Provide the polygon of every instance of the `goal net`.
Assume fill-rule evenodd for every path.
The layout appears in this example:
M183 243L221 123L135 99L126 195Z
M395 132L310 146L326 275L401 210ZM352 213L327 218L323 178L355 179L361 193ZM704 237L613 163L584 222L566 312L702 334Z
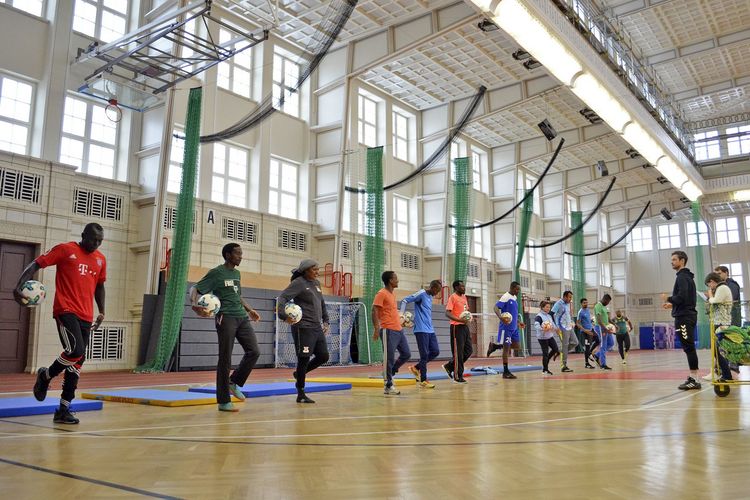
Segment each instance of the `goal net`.
M330 357L328 362L323 366L332 366L347 365L352 363L350 351L351 347L351 340L353 327L360 314L366 315L364 304L360 302L341 303L337 302L327 302L326 307L329 318L330 330L326 337L327 344ZM297 359L294 342L291 329L291 325L277 318L275 324L275 367L296 367Z

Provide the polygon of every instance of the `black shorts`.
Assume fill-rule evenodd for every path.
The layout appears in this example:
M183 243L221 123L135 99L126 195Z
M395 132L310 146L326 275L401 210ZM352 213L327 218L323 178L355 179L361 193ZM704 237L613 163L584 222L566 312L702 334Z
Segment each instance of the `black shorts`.
M318 355L327 352L327 346L325 336L321 328L301 327L292 326L292 334L294 341L296 353L298 357L310 357L314 354Z

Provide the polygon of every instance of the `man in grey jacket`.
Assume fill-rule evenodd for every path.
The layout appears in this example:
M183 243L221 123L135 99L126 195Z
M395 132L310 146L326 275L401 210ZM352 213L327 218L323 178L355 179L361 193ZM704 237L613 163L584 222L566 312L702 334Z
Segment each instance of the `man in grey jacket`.
M304 391L306 374L327 362L329 358L325 335L330 329L327 311L320 284L317 278L319 274L319 265L314 259L303 259L297 269L293 270L290 285L279 295L277 316L291 325L298 361L296 370L293 374L296 380L297 398L297 403L314 403L315 401L306 396ZM292 301L302 309L302 317L296 324L285 312L286 306Z

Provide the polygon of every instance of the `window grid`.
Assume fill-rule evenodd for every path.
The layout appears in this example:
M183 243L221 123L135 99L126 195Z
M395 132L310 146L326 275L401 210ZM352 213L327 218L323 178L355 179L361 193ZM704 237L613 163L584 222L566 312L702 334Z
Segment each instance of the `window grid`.
M481 191L482 187L481 181L484 168L484 160L485 156L476 150L472 149L471 156L473 176L472 177L473 188L476 190Z
M571 228L573 227L572 220L572 212L578 210L578 204L577 199L569 196L566 199L567 211L569 227Z
M608 222L606 213L600 213L600 241L608 244L609 242Z
M112 0L76 0L73 24L73 30L105 42L111 42L123 36L127 31L128 2L119 2Z
M648 251L652 250L653 248L652 230L650 226L643 227L636 227L631 233L631 244L633 252Z
M358 107L358 132L359 142L369 147L376 147L378 144L377 134L378 128L378 102L370 97L360 93Z
M400 110L394 108L393 115L393 156L406 162L410 162L409 151L409 139L410 141L409 126L410 120L414 120L414 117Z
M738 284L740 288L744 288L743 268L742 263L723 263L722 266L726 266L729 270L729 274L731 278L735 280Z
M271 158L270 164L269 197L269 213L278 215L289 218L298 218L297 196L298 190L298 166L294 164L275 158Z
M31 129L32 104L34 87L30 84L0 74L0 149L20 154L28 154L29 138L29 133Z
M600 285L602 286L611 287L611 271L609 263L601 263L600 268Z
M283 96L284 103L279 109L285 113L296 117L300 117L300 109L299 90L297 90L297 86L299 78L299 65L291 59L291 55L287 55L287 52L277 47L275 49L273 65L273 99L277 106Z
M228 60L218 64L217 85L236 94L249 98L252 98L252 49L248 48L236 54ZM219 40L222 45L232 40L233 34L228 30L220 28L219 33ZM286 109L287 104L285 103L284 111L297 117L298 111L292 112L293 104L289 104L290 109ZM274 89L277 83L280 87L291 83L284 81L278 81L274 80ZM286 59L277 63L283 66L287 64ZM274 63L274 77L277 75L275 70L277 62L275 58ZM280 90L274 93L274 98L277 100ZM294 93L295 97L298 93Z
M242 148L216 143L214 147L214 157L212 181L212 201L223 203L236 207L247 208L247 184L249 156L249 152Z
M719 218L715 220L716 238L716 244L738 243L740 239L738 221L736 217L730 217L726 218Z
M60 162L76 166L78 171L90 175L111 179L115 178L116 162L116 153L118 138L118 124L109 120L106 115L104 106L68 96L65 100L61 146L59 158Z
M726 131L727 136L737 134L733 137L727 137L727 150L728 156L732 156L746 154L750 154L750 125L746 125L744 126L727 128Z
M409 226L408 199L398 196L394 196L393 201L393 234L394 240L404 244L409 244Z
M700 245L706 245L709 243L708 236L708 229L706 223L703 221L698 221L697 223L691 222L686 223L686 240L688 248Z
M482 229L478 228L471 231L472 238L473 244L473 257L483 258L483 238ZM474 224L478 224L480 222L475 221Z
M539 192L539 187L533 191L533 213L541 217L540 197ZM532 188L537 181L537 178L526 173L525 178L525 187L524 192L521 196L526 192Z
M668 249L679 248L681 247L680 240L680 225L675 223L676 224L666 224L658 226L658 249Z
M746 241L750 241L750 215L746 215L745 218L745 231Z
M465 141L459 139L452 142L450 152L450 168L451 180L455 181L455 167L454 160L457 158L467 157L467 145Z
M696 161L702 161L720 158L721 154L717 130L713 130L694 134L694 148Z
M44 0L0 0L0 2L38 17L42 17L44 9Z

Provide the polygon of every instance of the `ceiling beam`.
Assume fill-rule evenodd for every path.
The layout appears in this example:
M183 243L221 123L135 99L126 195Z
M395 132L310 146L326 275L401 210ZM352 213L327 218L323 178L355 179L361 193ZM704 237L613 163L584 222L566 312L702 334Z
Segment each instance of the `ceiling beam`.
M737 45L747 45L750 40L750 28L746 29L722 36L706 39L701 41L678 47L673 48L647 57L645 63L648 65L660 65L673 62L677 60L713 51L722 48Z

